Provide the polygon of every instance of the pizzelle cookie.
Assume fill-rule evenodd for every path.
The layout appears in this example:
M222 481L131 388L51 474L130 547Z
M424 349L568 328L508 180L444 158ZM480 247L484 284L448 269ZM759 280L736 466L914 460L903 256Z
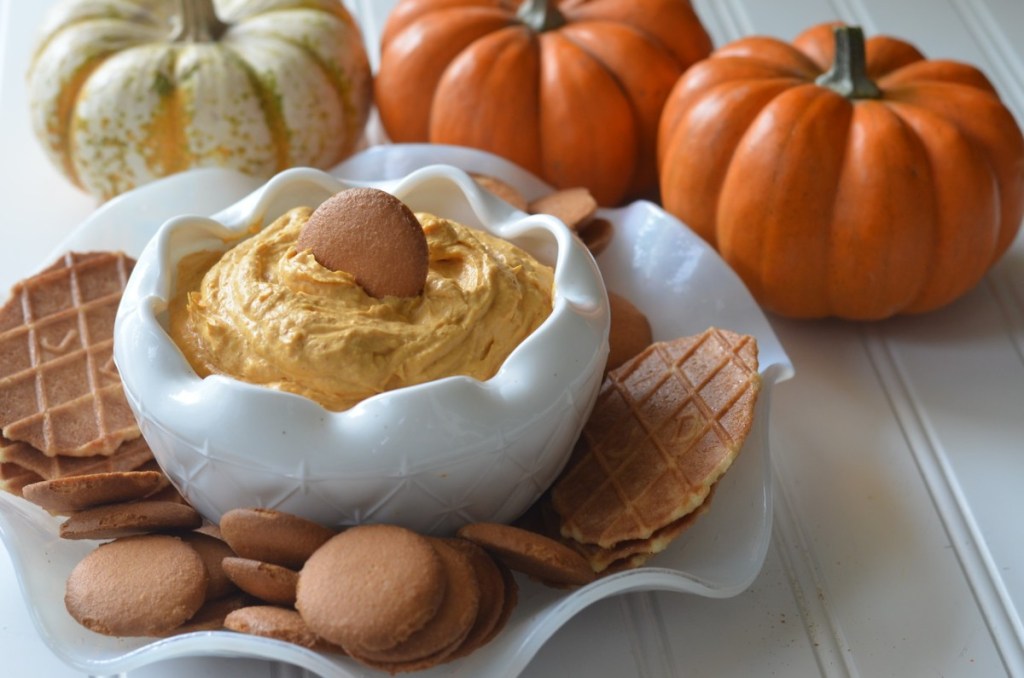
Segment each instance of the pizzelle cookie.
M602 576L641 566L653 556L663 551L677 538L694 524L698 518L706 512L711 503L714 492L714 485L707 499L693 511L657 530L648 539L625 540L609 548L605 548L592 544L582 544L571 539L562 538L563 542L578 552L587 560L594 572Z
M44 481L42 477L33 472L14 464L4 462L0 462L0 490L13 494L17 496L22 496L24 487L39 482Z
M46 455L88 456L113 453L124 441L139 437L139 428L125 398L121 382L112 358L114 316L134 261L122 253L94 252L90 253L68 253L49 268L14 285L11 298L0 310L0 433L9 440L25 442Z
M77 457L62 455L48 456L27 443L12 441L0 436L0 464L16 466L39 476L40 480L50 480L72 476L137 470L153 460L152 453L147 443L141 436L122 443L111 455L96 455L85 457Z
M646 540L703 504L713 486L735 459L751 427L760 384L755 338L711 327L699 335L657 343L607 375L569 465L550 490L551 504L560 517L560 533L566 538L607 549L629 540Z

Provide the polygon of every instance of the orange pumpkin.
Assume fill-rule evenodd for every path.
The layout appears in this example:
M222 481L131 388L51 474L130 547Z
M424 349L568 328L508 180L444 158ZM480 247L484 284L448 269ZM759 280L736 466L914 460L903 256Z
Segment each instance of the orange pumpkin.
M725 46L684 74L667 101L659 129L660 182L664 207L715 246L766 308L793 317L837 316L852 319L878 319L901 313L918 313L944 306L972 288L1015 238L1024 213L1024 137L984 74L972 66L945 60L927 60L909 43L888 37L865 39L858 28L822 24L805 32L790 45L768 37L748 37Z
M501 155L560 187L586 186L601 204L616 204L629 196L648 195L657 190L656 143L658 122L664 100L684 69L710 53L711 42L687 0L526 0L520 5L516 0L401 0L390 15L383 33L381 60L374 93L386 133L395 142L425 141L476 147Z

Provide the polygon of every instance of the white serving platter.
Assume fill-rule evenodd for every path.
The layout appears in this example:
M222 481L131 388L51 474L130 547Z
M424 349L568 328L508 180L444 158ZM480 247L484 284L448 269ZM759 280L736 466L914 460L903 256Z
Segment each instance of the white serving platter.
M600 213L614 224L615 237L597 259L608 288L630 299L650 318L656 340L696 333L712 325L754 335L758 339L763 386L754 427L736 463L719 484L712 506L696 525L643 567L604 578L572 592L546 588L520 576L520 601L506 628L493 642L468 657L421 674L431 676L466 675L517 676L557 630L582 610L601 600L626 592L664 590L711 598L728 598L745 590L758 575L770 544L773 509L768 427L773 385L792 376L793 367L767 320L737 277L702 240L654 204L642 201ZM165 659L202 656L243 657L285 662L326 677L350 677L380 675L344 657L318 653L287 643L222 631L193 633L164 639L104 637L81 627L67 614L63 604L64 583L71 569L96 543L64 541L57 537L58 519L16 497L0 493L0 530L34 623L45 644L68 665L93 675L123 673ZM151 184L113 200L73 231L54 253L118 248L136 256L165 219L185 213L212 215L256 189L260 182L230 170L195 170ZM502 178L531 199L551 190L536 178L496 156L468 149L422 145L375 146L338 166L330 173L348 181L382 186L422 166L441 163Z

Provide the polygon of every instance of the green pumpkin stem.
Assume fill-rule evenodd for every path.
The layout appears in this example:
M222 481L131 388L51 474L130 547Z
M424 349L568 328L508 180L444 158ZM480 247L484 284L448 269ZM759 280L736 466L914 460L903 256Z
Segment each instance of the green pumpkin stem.
M834 28L835 46L835 55L832 67L816 79L816 84L828 88L849 99L877 99L882 97L882 93L878 86L867 76L864 37L862 29L856 26L838 26Z
M220 38L228 26L218 18L212 0L179 0L180 10L179 18L180 22L172 36L172 40L178 42L213 42Z
M517 12L517 19L522 23L537 32L542 32L556 29L566 24L565 16L557 9L557 0L523 0Z

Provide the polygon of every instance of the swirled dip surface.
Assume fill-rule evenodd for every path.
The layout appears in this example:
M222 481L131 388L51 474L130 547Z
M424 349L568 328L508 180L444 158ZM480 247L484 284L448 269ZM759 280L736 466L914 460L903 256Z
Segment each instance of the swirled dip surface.
M309 251L298 251L295 242L312 210L297 207L258 233L223 253L202 252L185 258L180 264L178 289L170 304L170 332L199 376L217 373L313 398L330 410L343 410L374 394L447 376L465 375L484 380L493 376L513 349L545 320L552 310L553 271L510 243L489 234L428 214L417 214L428 242L430 266L424 291L420 296L373 298L361 289L350 274L321 267Z

